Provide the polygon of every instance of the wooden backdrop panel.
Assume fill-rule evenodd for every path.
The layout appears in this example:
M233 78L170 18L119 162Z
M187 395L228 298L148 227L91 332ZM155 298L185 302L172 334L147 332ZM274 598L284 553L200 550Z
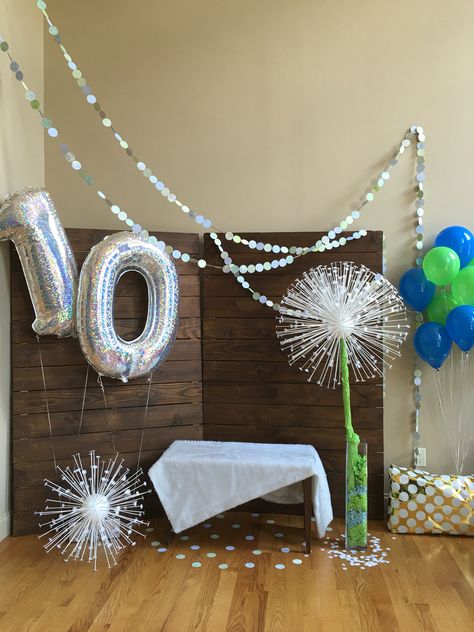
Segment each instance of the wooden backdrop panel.
M92 448L104 457L114 454L109 427L112 431L116 447L130 467L136 466L144 417L148 386L146 377L124 384L116 380L103 379L109 412L105 413L103 396L93 369L89 371L81 436L78 432L87 365L77 340L70 338L40 337L56 456L59 464L65 466L71 463L72 454L79 451L84 458ZM13 477L13 533L18 535L38 532L37 519L33 510L42 508L46 497L43 478L57 479L54 471L40 364L39 348L31 324L35 317L17 253L12 247L11 284L12 301L11 314ZM176 344L167 359L153 375L141 463L145 472L174 439L202 439L202 379L200 277L197 267L177 262L181 295L179 311L180 318ZM146 286L139 275L127 274L121 280L116 291L115 310L117 332L126 339L132 339L141 332L146 317L147 299ZM92 247L113 231L80 229L67 229L67 234L80 267ZM199 254L199 238L197 234L160 233L161 237L181 250L195 255ZM156 495L150 494L146 497L147 515L155 515L161 510Z
M344 516L344 473L345 451L344 421L341 391L321 388L316 384L307 382L305 376L295 367L290 367L276 337L276 312L256 302L231 276L209 267L204 270L203 291L203 364L204 438L209 440L296 443L310 443L318 450L327 472L336 516ZM381 378L352 386L353 417L355 428L368 443L369 476L369 515L375 518L383 518L383 395ZM300 258L292 266L247 275L252 287L272 300L279 301L290 284L306 270L317 265L343 260L365 265L378 273L382 268L382 232L369 232L366 238L349 242L343 249L310 254ZM324 233L263 233L242 236L258 241L290 245L310 245L322 237ZM223 236L222 241L236 264L264 262L276 257L272 253L250 250L241 244L228 243ZM243 509L268 510L286 513L297 509L282 505L274 505L257 500L246 505ZM221 259L213 242L207 234L204 238L204 258L211 263L220 264Z

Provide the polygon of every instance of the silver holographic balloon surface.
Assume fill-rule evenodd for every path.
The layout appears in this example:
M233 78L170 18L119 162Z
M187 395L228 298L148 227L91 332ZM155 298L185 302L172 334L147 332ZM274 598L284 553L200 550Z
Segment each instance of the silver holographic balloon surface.
M175 266L168 254L141 236L128 232L121 232L107 237L93 248L85 260L80 274L77 314L77 329L82 350L88 362L99 374L125 381L150 373L157 368L166 357L174 344L178 320L179 282ZM114 295L116 286L121 276L130 271L138 272L145 278L148 290L148 311L146 324L141 334L134 341L124 341L116 332L114 324Z
M34 331L41 335L56 335L62 337L75 335L75 305L77 289L77 265L64 229L58 217L50 195L44 189L28 187L8 198L0 210L0 240L11 240L17 249L36 317L32 326Z

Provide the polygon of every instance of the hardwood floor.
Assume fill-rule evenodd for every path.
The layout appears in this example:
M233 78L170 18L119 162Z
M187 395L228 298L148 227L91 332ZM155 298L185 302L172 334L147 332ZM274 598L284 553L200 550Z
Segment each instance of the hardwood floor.
M5 632L100 632L155 632L163 630L169 632L304 632L385 631L416 632L421 630L445 632L474 630L474 542L468 537L391 535L382 523L371 523L370 534L378 537L390 563L371 567L342 567L342 560L331 556L331 545L341 533L342 521L336 520L326 542L313 540L313 555L305 557L302 546L302 517L272 516L253 517L243 514L227 514L223 519L213 519L211 527L198 526L186 533L188 540L175 537L169 550L158 552L166 539L164 521L156 521L146 539L124 553L117 566L110 570L101 567L96 573L87 564L65 563L60 556L45 554L37 537L8 538L0 543L0 631ZM281 547L292 548L289 553L280 552ZM218 569L221 563L228 563L228 569ZM225 549L230 545L237 547L232 552ZM191 545L201 546L198 550L189 549ZM255 540L245 539L245 535L253 535ZM267 519L274 519L276 524L266 523ZM191 566L199 560L201 567ZM152 546L159 539L161 546ZM252 553L258 548L260 555Z

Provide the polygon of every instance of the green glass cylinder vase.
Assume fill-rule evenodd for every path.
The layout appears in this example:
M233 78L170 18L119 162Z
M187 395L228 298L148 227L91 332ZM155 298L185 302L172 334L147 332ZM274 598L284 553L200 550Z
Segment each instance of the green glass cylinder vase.
M367 510L368 506L367 489L368 476L367 461L367 442L357 440L346 441L346 486L345 509L345 541L346 549L359 550L365 550L367 547L367 533L368 529L367 520Z

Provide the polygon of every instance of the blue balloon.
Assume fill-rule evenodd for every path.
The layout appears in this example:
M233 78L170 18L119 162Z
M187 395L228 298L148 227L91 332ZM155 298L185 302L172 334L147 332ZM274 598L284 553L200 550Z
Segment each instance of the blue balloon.
M462 305L453 309L448 315L446 323L446 328L450 337L459 347L463 352L469 352L474 344L474 306L468 305Z
M417 311L424 311L432 300L434 296L436 288L435 284L428 280L423 272L422 268L413 268L405 272L401 278L399 285L400 293L405 302L413 309Z
M468 229L461 226L450 226L441 231L436 238L435 243L435 247L443 246L448 247L455 251L458 255L460 260L461 268L467 266L474 257L474 234Z
M429 322L421 325L417 330L414 337L414 345L416 353L425 361L435 369L439 369L450 352L452 344L451 339L445 327L439 323Z

